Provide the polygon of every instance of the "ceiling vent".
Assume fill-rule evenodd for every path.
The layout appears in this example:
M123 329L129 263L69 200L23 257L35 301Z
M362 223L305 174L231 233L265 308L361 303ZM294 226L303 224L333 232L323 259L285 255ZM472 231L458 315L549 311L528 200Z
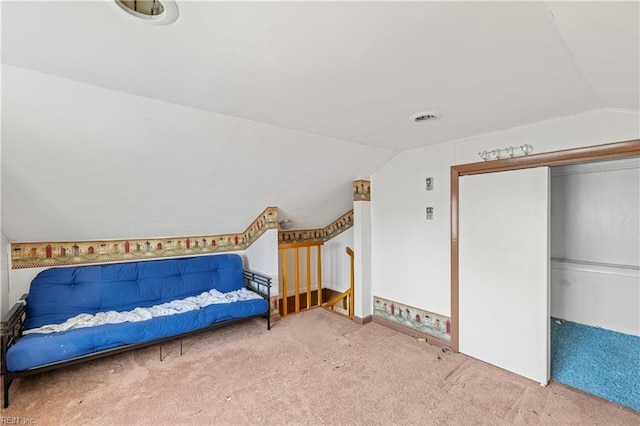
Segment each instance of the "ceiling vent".
M411 121L413 121L417 123L420 123L429 121L433 121L441 117L441 113L437 111L424 111L412 115L409 117Z
M121 10L125 12L130 16L150 24L161 25L167 25L173 23L178 17L178 7L174 0L112 0L117 4Z

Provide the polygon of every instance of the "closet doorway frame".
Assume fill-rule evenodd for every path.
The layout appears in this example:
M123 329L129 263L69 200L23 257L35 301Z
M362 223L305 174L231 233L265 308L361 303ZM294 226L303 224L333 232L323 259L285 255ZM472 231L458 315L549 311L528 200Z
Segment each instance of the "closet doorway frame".
M451 166L451 196L450 201L451 241L451 349L459 353L459 214L459 177L464 176L547 166L557 166L583 163L602 160L617 159L640 156L640 139L557 151L507 159L495 160Z

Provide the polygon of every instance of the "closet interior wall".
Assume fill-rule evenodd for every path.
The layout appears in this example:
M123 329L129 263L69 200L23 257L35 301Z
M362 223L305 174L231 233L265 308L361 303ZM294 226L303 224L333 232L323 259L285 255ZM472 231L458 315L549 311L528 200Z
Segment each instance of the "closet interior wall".
M638 336L640 332L640 157L602 161L553 167L551 173L551 315L557 318Z

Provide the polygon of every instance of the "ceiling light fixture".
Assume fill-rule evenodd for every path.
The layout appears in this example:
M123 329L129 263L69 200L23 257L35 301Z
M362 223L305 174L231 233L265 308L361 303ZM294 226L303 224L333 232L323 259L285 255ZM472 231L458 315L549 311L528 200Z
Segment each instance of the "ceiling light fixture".
M128 15L150 24L159 25L167 25L173 23L177 19L179 14L177 5L174 0L112 0L120 9L128 14Z
M158 0L117 0L123 6L138 14L145 15L149 17L154 17L160 15L164 12L164 7L162 3Z
M435 120L441 117L442 115L440 112L436 111L424 111L412 115L409 117L411 121L418 123L421 123Z

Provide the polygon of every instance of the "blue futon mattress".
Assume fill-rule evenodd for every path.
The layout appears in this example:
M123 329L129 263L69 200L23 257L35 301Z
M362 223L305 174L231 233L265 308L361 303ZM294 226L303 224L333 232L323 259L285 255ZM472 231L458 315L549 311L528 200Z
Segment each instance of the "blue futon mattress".
M130 344L146 342L156 339L193 331L218 322L263 314L268 311L268 302L264 299L254 299L221 304L213 304L198 310L173 315L157 317L144 321L101 325L93 327L75 329L57 333L45 334L34 333L25 335L7 351L7 369L12 372L25 370L51 363L66 360L107 349Z

